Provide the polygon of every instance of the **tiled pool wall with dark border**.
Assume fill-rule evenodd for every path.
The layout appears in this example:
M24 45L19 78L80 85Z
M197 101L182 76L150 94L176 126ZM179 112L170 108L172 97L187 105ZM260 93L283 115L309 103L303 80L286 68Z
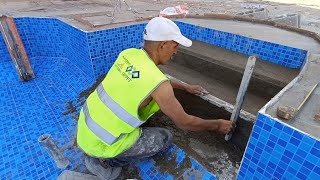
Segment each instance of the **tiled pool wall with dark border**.
M34 67L36 76L46 76L46 74L37 74L36 68L40 68L43 63L47 64L52 64L50 68L57 68L53 65L60 65L62 70L58 70L50 76L60 76L59 79L67 79L69 72L65 63L71 64L81 75L75 81L71 80L65 80L63 87L66 86L74 89L81 87L77 92L87 88L99 77L108 71L117 57L118 53L127 48L133 47L137 48L141 46L142 41L142 33L146 23L139 24L122 27L91 32L85 32L69 25L59 20L50 18L15 18L19 32L32 65L36 64L38 67ZM306 177L319 177L320 155L319 140L316 140L288 126L270 118L263 114L259 114L246 150L240 170L238 178L273 177L281 179L280 177L286 178L292 175L300 180ZM255 55L264 60L290 68L300 69L305 61L307 51L300 49L286 46L251 38L207 28L176 21L183 34L190 38L208 43L247 55ZM2 37L0 37L0 69L4 61L7 67L11 60ZM14 77L15 72L9 75L1 73L0 84L8 83L14 80L19 81L18 76ZM66 100L76 96L75 91L73 96L63 96ZM289 139L284 146L284 138ZM62 108L53 103L52 106ZM65 59L62 64L60 59ZM54 62L56 58L60 62ZM74 78L78 74L72 74ZM48 87L46 83L42 87ZM310 161L313 157L316 160ZM286 134L287 130L291 132ZM283 134L283 138L279 134Z
M297 69L301 68L305 60L308 51L301 49L278 44L257 39L247 37L231 33L198 26L182 22L177 22L177 24L180 28L183 34L189 38L207 43L230 50L241 53L247 55L254 55L262 59L285 67Z
M117 57L118 53L127 48L133 47L140 48L142 41L142 33L146 23L139 24L91 32L85 32L71 26L59 20L50 18L14 18L29 57L64 57L69 59L90 76L94 73L94 78L97 78L108 71ZM217 30L202 27L177 21L176 23L180 28L183 34L190 38L211 44L244 54L249 55L255 55L264 60L290 68L300 69L303 64L307 54L306 50L286 46L260 40ZM3 46L5 44L1 41L0 48L0 52L3 52L8 60L8 54Z

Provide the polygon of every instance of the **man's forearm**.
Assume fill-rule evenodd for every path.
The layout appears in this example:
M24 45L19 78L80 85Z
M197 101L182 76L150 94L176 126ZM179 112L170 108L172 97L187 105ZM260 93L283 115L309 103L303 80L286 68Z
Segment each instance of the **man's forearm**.
M171 78L170 82L173 88L177 89L186 90L187 90L187 88L188 84L183 83L179 81L172 79Z
M180 126L179 128L191 131L203 131L207 130L212 131L216 131L219 129L220 121L221 120L205 120L201 118L192 115L188 115L188 119L187 117L184 121L184 123L180 124Z

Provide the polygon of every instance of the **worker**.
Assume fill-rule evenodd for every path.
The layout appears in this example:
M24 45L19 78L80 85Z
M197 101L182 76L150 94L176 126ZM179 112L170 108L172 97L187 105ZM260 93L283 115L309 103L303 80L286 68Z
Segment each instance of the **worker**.
M138 128L160 109L165 114L173 121L176 126L184 130L197 131L213 131L225 134L233 130L233 123L228 120L218 119L206 120L186 113L174 94L173 88L181 89L193 94L200 94L206 92L200 85L188 85L174 80L170 80L158 69L157 65L164 65L168 64L177 50L179 44L189 48L193 42L182 35L178 26L172 21L163 17L156 17L149 21L145 28L143 33L144 45L142 49L137 49L133 48L122 51L104 79L97 87L93 93L89 95L80 113L78 122L77 139L77 143L81 150L86 154L85 159L86 166L90 172L103 179L114 179L121 173L121 167L135 160L146 158L153 156L159 152L166 150L172 142L172 134L166 128L146 127Z

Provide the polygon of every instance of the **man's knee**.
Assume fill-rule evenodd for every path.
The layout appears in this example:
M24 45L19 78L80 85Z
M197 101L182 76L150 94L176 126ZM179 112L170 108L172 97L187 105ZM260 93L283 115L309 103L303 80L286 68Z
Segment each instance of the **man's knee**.
M163 143L168 145L168 146L172 144L173 142L173 136L171 132L167 129L161 128L159 128L159 132L163 135L164 139L163 137Z
M173 137L172 133L168 130L164 128L158 128L156 127L148 129L149 132L147 132L153 134L149 136L153 136L154 137L150 139L152 144L155 146L153 147L158 149L158 151L159 151L163 150L169 147L173 142Z

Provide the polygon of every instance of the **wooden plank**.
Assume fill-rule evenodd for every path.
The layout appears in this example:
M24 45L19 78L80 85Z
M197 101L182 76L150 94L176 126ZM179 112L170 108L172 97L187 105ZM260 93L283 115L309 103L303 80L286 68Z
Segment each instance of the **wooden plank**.
M257 59L253 56L250 56L247 63L244 73L239 90L237 96L235 105L230 119L236 124L237 118L238 120L239 115L243 102L247 90L248 84L249 86L250 81L254 68L256 60ZM225 135L225 140L230 140L232 136L232 133L228 133L230 134Z
M0 17L0 29L2 33L5 42L11 57L14 63L19 76L22 81L29 80L35 77L26 52L19 34L15 23L13 18L11 17L4 16Z

